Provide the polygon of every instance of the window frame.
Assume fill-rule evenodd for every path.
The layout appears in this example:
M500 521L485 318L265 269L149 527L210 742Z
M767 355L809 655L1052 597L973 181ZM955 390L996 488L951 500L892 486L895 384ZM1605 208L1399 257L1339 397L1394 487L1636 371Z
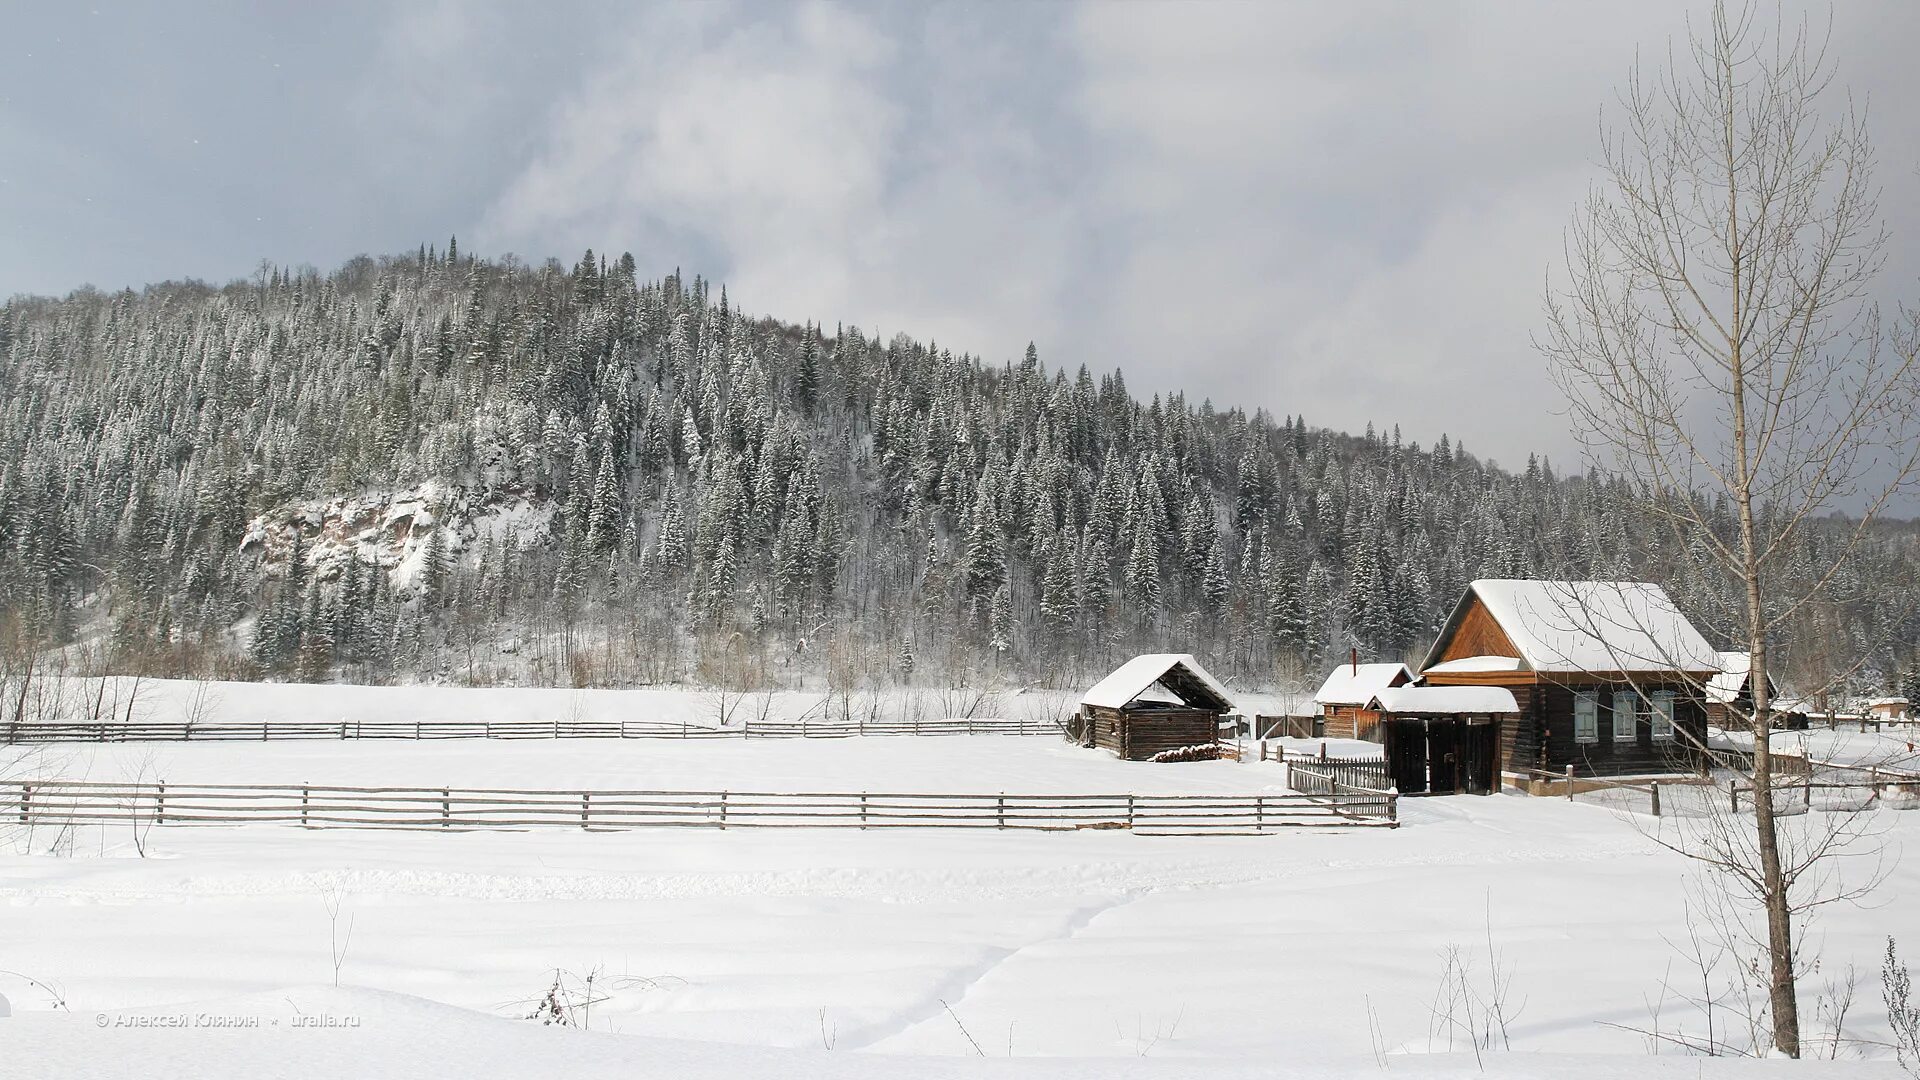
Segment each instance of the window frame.
M1640 707L1644 700L1637 690L1629 688L1613 690L1610 701L1610 710L1613 728L1611 742L1621 744L1637 744L1641 712ZM1623 731L1621 720L1623 713L1621 707L1623 700L1628 706L1624 713L1628 719Z
M1573 722L1572 727L1573 741L1580 745L1595 744L1599 742L1598 724L1599 692L1595 690L1581 690L1573 692ZM1583 706L1585 706L1585 730L1583 734Z
M1673 690L1658 690L1651 694L1649 719L1651 738L1656 741L1671 741L1675 739L1677 726L1676 720L1677 696Z

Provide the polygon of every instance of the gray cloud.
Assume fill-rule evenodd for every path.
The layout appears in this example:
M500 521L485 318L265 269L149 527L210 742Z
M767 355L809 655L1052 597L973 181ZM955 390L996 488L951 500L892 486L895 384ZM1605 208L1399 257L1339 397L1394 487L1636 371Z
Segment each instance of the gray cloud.
M471 249L573 259L581 249L632 250L649 274L680 266L721 281L752 311L910 333L999 362L1036 340L1049 363L1125 369L1136 392L1176 390L1346 428L1398 424L1424 442L1447 430L1509 465L1533 450L1573 458L1554 394L1528 341L1564 223L1590 181L1598 115L1639 51L1656 55L1685 26L1682 8L1654 0L1612 5L1223 3L949 4L915 7L818 1L798 6L757 4L627 7L470 4L219 10L189 21L161 8L25 9L0 61L0 292L245 274L259 258L326 266L359 251L393 251L458 232ZM1904 52L1920 34L1920 7L1890 2L1841 8L1833 48L1844 81L1872 105L1894 244L1884 295L1920 296L1919 131L1910 114L1920 80Z

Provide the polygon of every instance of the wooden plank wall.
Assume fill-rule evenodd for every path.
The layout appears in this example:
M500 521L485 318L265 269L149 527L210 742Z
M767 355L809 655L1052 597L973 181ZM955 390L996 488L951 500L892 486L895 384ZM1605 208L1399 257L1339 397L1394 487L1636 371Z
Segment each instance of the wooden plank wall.
M1127 760L1146 760L1163 751L1216 742L1218 737L1219 714L1203 710L1175 709L1132 712L1098 706L1086 706L1082 708L1091 725L1094 745L1110 751Z

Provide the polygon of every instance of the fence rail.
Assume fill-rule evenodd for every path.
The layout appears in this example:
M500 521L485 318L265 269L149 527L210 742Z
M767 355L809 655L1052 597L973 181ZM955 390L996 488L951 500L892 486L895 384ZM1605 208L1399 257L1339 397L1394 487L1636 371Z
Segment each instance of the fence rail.
M751 720L730 727L640 720L610 721L568 719L485 721L437 720L200 722L0 723L5 743L181 741L241 741L363 739L416 740L438 739L643 738L730 739L739 738L840 738L861 736L1058 735L1062 728L1052 721L990 718L897 721Z
M844 827L863 828L942 827L1040 830L1119 829L1162 835L1249 835L1291 828L1396 827L1394 799L1380 793L1344 794L1197 795L596 790L545 790L267 785L146 784L43 780L0 782L0 822L28 827L109 824L155 826L278 824L309 827L490 830L550 827L608 830L660 827Z

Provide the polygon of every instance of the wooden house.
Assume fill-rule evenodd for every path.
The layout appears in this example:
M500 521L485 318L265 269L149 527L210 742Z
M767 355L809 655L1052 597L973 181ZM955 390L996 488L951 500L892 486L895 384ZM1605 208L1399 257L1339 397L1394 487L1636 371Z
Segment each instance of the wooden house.
M1167 751L1217 742L1221 717L1234 709L1225 689L1190 654L1148 654L1131 659L1084 694L1074 726L1083 744L1108 749L1125 760L1147 760Z
M1510 690L1496 686L1399 686L1375 691L1364 708L1375 718L1374 729L1382 745L1390 779L1402 795L1470 793L1488 794L1500 789L1498 754L1502 725L1516 722L1520 711L1516 698Z
M1910 714L1910 703L1906 697L1895 696L1876 699L1869 701L1866 706L1866 714L1870 719L1887 720L1907 720Z
M1473 582L1454 609L1421 667L1425 685L1499 687L1512 692L1518 711L1511 721L1498 725L1496 767L1503 776L1516 781L1563 774L1569 765L1578 776L1696 772L1705 767L1705 704L1700 688L1720 672L1720 657L1657 584L1627 582L1482 580Z
M1379 718L1368 709L1369 701L1377 691L1406 685L1414 681L1413 672L1403 663L1358 663L1357 656L1330 673L1314 696L1322 715L1321 734L1325 737L1379 741L1375 729Z
M1743 651L1725 651L1718 654L1720 671L1709 680L1703 688L1706 721L1710 726L1720 728L1750 728L1754 705L1752 687L1750 654ZM1807 726L1809 707L1800 699L1785 694L1770 672L1767 681L1773 728L1804 730Z

